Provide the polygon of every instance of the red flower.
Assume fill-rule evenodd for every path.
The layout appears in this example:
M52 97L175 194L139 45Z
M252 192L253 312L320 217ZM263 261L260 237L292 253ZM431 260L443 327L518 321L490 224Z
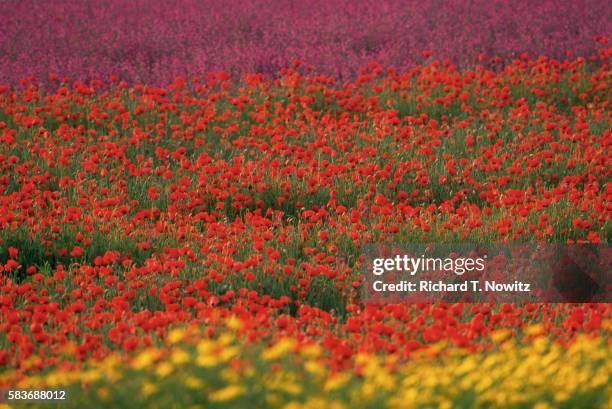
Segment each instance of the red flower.
M70 254L71 256L72 257L76 257L74 258L80 257L82 256L84 252L82 248L79 246L74 246Z

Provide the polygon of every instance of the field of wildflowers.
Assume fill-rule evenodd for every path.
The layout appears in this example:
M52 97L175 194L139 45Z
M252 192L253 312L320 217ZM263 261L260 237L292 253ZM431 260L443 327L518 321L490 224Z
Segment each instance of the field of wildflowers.
M181 1L173 4L111 1L95 8L88 2L0 2L0 15L8 17L0 28L0 197L0 388L65 389L69 399L59 407L364 408L603 408L612 406L610 334L612 318L611 304L468 304L462 303L372 304L361 299L365 243L473 242L609 243L612 236L612 115L610 111L610 47L605 36L610 8L603 2L472 2L464 8L458 2L432 3L366 2L358 8L350 3L310 2L311 8L292 2L205 3ZM469 16L488 20L484 26L450 25L451 16ZM49 407L49 403L0 402L0 407ZM274 3L279 13L266 13L263 4Z

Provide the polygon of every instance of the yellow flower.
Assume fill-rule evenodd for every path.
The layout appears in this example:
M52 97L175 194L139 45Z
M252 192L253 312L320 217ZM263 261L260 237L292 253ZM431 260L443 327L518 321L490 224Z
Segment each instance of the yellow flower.
M101 363L101 367L106 370L112 369L120 364L121 364L121 360L117 354L112 354L104 358L104 359Z
M424 350L423 350L427 357L428 356L433 357L438 356L436 355L447 348L448 342L446 341L440 341L434 344L433 344L428 348Z
M78 346L76 342L72 341L69 341L60 348L60 352L68 356L73 356L76 354Z
M591 387L597 387L599 386L608 384L610 381L610 371L605 369L606 368L600 368L590 380L590 383Z
M93 369L87 371L82 373L81 379L86 382L93 382L98 380L102 378L102 374L99 370Z
M225 346L230 344L235 340L234 336L230 333L226 333L228 332L221 334L218 339L219 344Z
M547 338L543 337L538 337L540 338L536 338L533 342L533 347L538 353L542 353L546 350L549 345L549 341Z
M282 390L291 395L298 395L302 393L303 389L301 385L295 382L287 382L283 384L282 385L281 390Z
M535 324L529 326L525 328L524 329L525 334L530 335L537 335L543 333L545 329L543 325L541 324Z
M41 360L38 356L33 355L22 362L21 367L24 369L29 369L34 367L40 364Z
M233 358L238 355L240 351L238 347L226 347L220 352L219 357L222 361L227 361Z
M237 383L241 380L240 379L239 375L236 370L232 369L231 367L227 367L222 370L220 374L220 378L229 383Z
M408 389L402 389L398 395L392 397L389 401L389 407L403 409L411 408L412 407L416 407L417 400L419 396L419 391L415 388Z
M443 398L441 402L439 404L439 409L452 409L452 403L450 400L446 399Z
M189 388L194 390L199 389L203 386L203 382L199 379L195 377L191 376L189 376L185 378L185 385Z
M292 350L296 343L296 341L292 339L288 338L283 338L274 345L263 352L262 357L265 360L275 360L279 358Z
M244 393L244 387L237 385L230 385L214 392L209 395L210 400L215 401L228 401L234 399L238 397Z
M475 358L470 356L465 358L464 359L461 365L456 369L456 374L460 375L473 372L477 367L477 363L475 359Z
M300 353L303 356L309 358L316 358L320 356L322 352L322 350L320 346L316 344L311 344L313 345L308 345L301 348Z
M171 344L175 344L181 341L185 338L186 334L186 333L185 329L177 328L170 331L167 337L167 341Z
M310 360L305 362L304 367L305 368L307 372L311 373L311 374L319 377L324 375L326 371L325 372L325 367L319 362L312 360Z
M219 358L213 355L201 355L196 358L196 364L201 367L205 367L207 368L215 366L219 364Z
M64 385L68 383L68 379L67 372L61 370L57 370L49 373L45 379L45 384L52 387ZM22 384L17 386L24 387Z
M158 358L159 354L156 350L152 349L145 349L134 359L132 363L132 367L139 370L148 367Z
M499 355L497 354L492 354L488 356L482 361L481 366L484 368L494 368L499 361Z
M174 367L171 363L167 362L163 362L158 365L158 366L156 370L156 374L160 377L165 377L174 371Z
M244 324L240 319L235 316L231 316L231 317L227 319L226 323L227 327L233 330L238 331L242 329L244 325Z
M325 391L331 391L336 390L343 387L350 381L351 375L347 373L343 373L339 374L335 374L329 377L325 383L324 388Z
M554 400L558 402L567 400L569 398L569 394L567 391L563 390L558 390L554 395Z
M158 389L156 385L150 382L145 382L141 388L141 392L144 397L146 397L156 392Z
M181 349L176 349L171 353L170 360L171 362L176 365L180 365L187 362L191 360L191 356L185 351Z
M22 389L35 389L45 385L44 379L39 376L34 375L22 380L17 383L17 386ZM70 373L60 370L59 369L58 374L60 374L61 380L59 384L64 384L69 383L70 379Z
M476 383L475 388L476 391L479 392L483 391L491 387L493 383L491 376L484 376Z
M373 357L371 355L364 353L359 352L355 357L355 362L358 364L365 364L369 362L370 362Z
M213 342L209 340L203 340L198 343L196 348L199 355L207 355L213 353L216 347L214 343L215 342Z
M510 330L504 329L500 329L490 334L491 339L496 343L498 343L504 340L510 336L511 334Z
M515 347L515 343L513 339L511 338L502 343L500 346L500 350L503 351L510 351L514 349Z

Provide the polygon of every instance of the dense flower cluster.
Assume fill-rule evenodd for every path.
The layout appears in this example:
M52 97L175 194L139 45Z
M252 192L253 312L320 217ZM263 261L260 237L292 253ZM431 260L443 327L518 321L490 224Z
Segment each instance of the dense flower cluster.
M299 343L291 338L282 338L265 347L256 344L246 351L230 330L217 339L204 338L196 331L175 330L170 333L171 348L150 348L140 353L129 363L116 355L77 371L57 370L30 379L21 386L42 388L59 387L67 389L70 399L64 403L66 408L99 407L128 407L159 408L173 406L195 408L230 408L263 407L293 409L396 408L507 408L526 407L540 409L563 407L609 407L612 397L609 362L612 358L612 351L603 339L583 336L566 349L550 342L539 325L526 327L527 341L518 344L504 329L491 335L499 349L486 354L475 354L438 344L435 349L404 363L392 355L381 357L359 353L351 369L331 372L322 359L325 353L318 345ZM229 322L232 328L240 327L240 321L233 317ZM440 356L441 349L447 352Z
M440 366L431 366L432 388L457 382L471 369L460 365L487 365L510 357L493 381L509 386L505 397L478 395L487 402L515 398L512 387L532 389L538 398L565 389L519 377L512 386L504 371L551 370L563 360L574 365L585 393L601 387L602 373L589 359L600 360L609 334L610 304L511 305L455 304L370 305L359 299L363 279L360 247L365 243L441 241L501 242L524 241L609 243L612 230L612 173L609 50L601 49L602 63L594 68L581 58L570 61L517 59L500 70L459 68L437 61L405 71L387 70L371 63L353 82L339 86L332 77L300 74L300 63L272 79L253 73L237 82L221 71L192 82L181 78L164 88L118 84L109 89L99 81L64 84L52 93L29 83L24 89L0 88L0 386L29 381L48 369L78 371L83 362L99 361L120 352L128 355L164 345L171 330L195 323L209 339L220 339L227 317L238 317L241 344L280 341L318 346L329 352L321 359L328 371L341 373L354 367L363 353L393 356L403 362L445 344L478 354L472 360L445 363L457 372L443 378ZM520 345L486 356L500 344L490 334L518 335L535 322L546 337L556 352L541 361ZM605 341L590 343L585 363L571 361L577 340L600 336ZM392 393L413 394L410 375L399 374L384 380L402 385ZM219 399L242 395L230 383L216 385ZM464 388L489 388L466 376ZM178 349L171 361L192 360ZM197 359L220 359L200 352ZM449 388L447 397L452 403L456 389Z
M439 1L402 0L307 0L303 1L283 0L204 1L176 0L171 2L158 0L108 0L97 3L66 0L9 0L0 2L0 83L18 84L25 76L34 75L44 82L53 74L73 80L107 79L113 75L134 84L166 86L179 75L190 77L221 69L230 69L235 74L260 72L271 75L297 58L313 66L320 73L343 79L354 78L359 68L372 61L402 69L422 62L431 55L465 65L473 65L481 54L487 57L484 62L493 64L492 58L514 58L526 52L533 58L542 55L563 60L569 51L581 56L596 56L597 48L611 33L609 1L603 0L586 0L580 1L546 0L510 1L503 0Z

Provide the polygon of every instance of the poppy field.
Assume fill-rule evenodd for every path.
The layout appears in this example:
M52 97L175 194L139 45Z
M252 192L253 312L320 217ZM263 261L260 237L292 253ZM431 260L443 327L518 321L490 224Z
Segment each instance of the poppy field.
M612 406L611 304L607 303L401 303L373 304L361 299L364 276L362 246L375 243L609 243L612 236L612 135L610 49L607 38L600 36L592 57L509 55L468 65L422 55L424 61L401 68L355 59L343 75L293 59L274 72L220 69L174 76L171 83L153 73L141 82L136 70L96 79L75 66L70 81L59 75L14 79L9 69L2 71L6 85L0 85L0 389L66 390L68 398L57 407L320 408L603 408ZM50 407L50 402L0 402L0 407Z
M425 376L455 365L479 365L499 358L510 365L558 365L570 353L582 380L566 393L555 393L554 384L515 384L530 393L484 397L504 376L481 383L436 379L456 385L444 400L454 408L468 389L479 404L512 405L527 402L557 407L589 394L609 399L609 332L612 324L609 304L477 304L369 305L358 298L362 278L360 245L370 242L464 241L487 242L521 241L608 242L611 230L609 70L606 62L594 69L582 59L566 62L523 58L498 71L485 69L463 70L436 62L399 73L371 65L352 83L339 87L331 77L300 75L299 61L275 80L248 74L238 83L222 71L190 83L180 78L166 88L75 83L46 94L34 84L19 92L4 87L0 96L1 126L1 215L0 360L2 385L80 384L83 399L102 399L113 378L90 376L109 365L156 367L150 376L130 377L144 398L159 388L170 388L187 400L189 384L207 392L202 403L219 396L224 406L258 392L271 407L321 407L302 390L291 391L283 376L297 383L338 382L339 394L321 395L333 407L381 404L355 395L343 385L370 381L361 372L374 363L363 356L381 357L384 371L371 382L410 383L401 372L414 367ZM404 393L416 393L415 404L432 405L418 389L352 388L391 405ZM246 388L231 382L259 369L278 379L280 391ZM264 371L249 355L260 348L298 368L276 363ZM190 382L170 375L176 366L189 363ZM189 327L197 327L198 340L175 347ZM108 393L128 407L135 394ZM318 351L308 362L299 358L309 350ZM459 353L468 354L468 361L456 361Z

